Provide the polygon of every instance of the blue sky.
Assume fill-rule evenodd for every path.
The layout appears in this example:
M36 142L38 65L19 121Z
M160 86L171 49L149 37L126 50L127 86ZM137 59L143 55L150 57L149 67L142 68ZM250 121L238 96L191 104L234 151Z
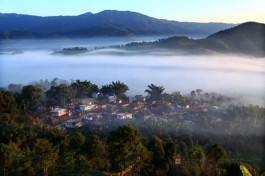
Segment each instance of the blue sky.
M138 12L157 18L181 21L204 22L224 22L239 23L249 21L253 21L265 23L265 0L0 0L0 13L14 13L35 15L44 16L69 15L77 15L88 12L96 13L105 10L126 10Z

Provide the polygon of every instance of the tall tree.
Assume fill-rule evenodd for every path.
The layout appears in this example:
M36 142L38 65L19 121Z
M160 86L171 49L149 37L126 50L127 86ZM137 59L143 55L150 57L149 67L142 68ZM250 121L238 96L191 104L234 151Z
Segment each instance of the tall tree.
M133 165L136 161L138 164L136 165L141 166L146 159L148 154L146 147L143 144L143 140L142 136L138 130L131 125L127 125L125 126L121 126L119 127L115 130L110 133L108 140L110 157L111 161L111 169L116 172L119 171L123 170L130 165Z
M155 136L153 136L150 141L149 146L148 144L150 151L151 149L152 154L152 158L151 162L153 166L153 174L151 175L164 175L167 169L165 161L165 152L163 146L163 142L159 137Z
M117 96L117 97L121 98L124 97L125 92L130 89L128 87L128 86L123 83L124 82L117 81L116 82L112 82L110 86L111 88Z
M0 174L4 176L21 175L21 173L26 167L26 163L22 162L25 161L24 158L23 152L19 149L18 145L15 143L10 142L8 145L1 143L0 144Z
M84 81L76 80L75 82L71 84L71 87L75 90L77 94L76 93L76 97L80 98L85 97L91 97L91 96L93 92L97 92L99 90L97 86L96 85L91 83L91 82L86 80Z
M112 86L110 85L103 85L100 90L100 92L103 92L101 93L106 94L113 91L112 88Z
M46 94L46 98L49 105L64 105L66 102L75 97L75 92L72 88L72 87L66 85L66 84L62 84L58 86L53 86L44 94Z
M42 95L42 90L36 86L28 85L29 86L24 86L21 93L22 103L23 108L24 110L28 110L35 111L36 110L38 106L40 106L43 100Z
M16 97L15 94L14 94L10 92L0 91L0 114L3 113L14 113L18 111L17 106L18 106L16 101Z
M151 99L156 100L162 100L162 95L165 89L163 86L157 86L153 84L149 85L148 84L148 89L145 90L145 92L147 92L151 98Z
M82 146L85 142L85 136L80 132L76 132L70 135L70 146L71 148L76 150L80 150Z
M223 162L227 160L228 159L228 155L225 149L219 145L217 144L213 144L215 145L208 146L205 151L206 155L208 160L212 160L217 163L219 162Z
M34 157L33 161L36 168L42 170L44 175L44 176L48 176L48 169L52 167L55 167L58 157L59 149L51 143L46 139L37 139L33 149L34 153Z
M108 169L110 164L108 158L108 152L106 143L96 135L92 135L88 137L84 145L83 144L83 149L84 153L86 153L88 160L89 158L90 167L92 168L99 169L103 169L107 170Z

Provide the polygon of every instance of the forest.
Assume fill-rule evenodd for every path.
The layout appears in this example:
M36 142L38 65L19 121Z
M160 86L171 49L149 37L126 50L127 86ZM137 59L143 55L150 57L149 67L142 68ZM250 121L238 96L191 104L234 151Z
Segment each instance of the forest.
M183 95L177 92L171 94L165 93L163 86L149 85L145 91L148 95L147 100L160 102L173 100L179 105L192 104L192 102L208 103L212 105L225 108L218 117L222 118L223 124L211 123L212 117L218 115L209 113L205 114L197 113L191 118L195 118L196 125L190 126L179 125L177 119L168 123L154 119L129 121L121 125L95 127L85 126L75 129L56 129L48 125L45 118L49 111L49 107L56 105L62 106L75 100L86 97L91 97L93 92L100 92L104 94L110 91L114 92L124 102L128 101L125 92L130 89L125 83L118 81L105 85L100 88L89 81L82 81L78 80L68 83L62 80L54 79L52 82L44 81L36 82L26 86L11 84L8 89L1 89L0 94L0 174L5 176L22 175L77 175L150 175L161 176L166 175L201 176L218 176L243 175L242 170L248 170L253 176L260 175L265 171L264 136L265 108L255 105L247 105L233 104L232 98L213 93L204 93L198 89L193 91L188 95ZM31 122L42 119L42 123L35 124ZM104 101L103 95L99 101Z

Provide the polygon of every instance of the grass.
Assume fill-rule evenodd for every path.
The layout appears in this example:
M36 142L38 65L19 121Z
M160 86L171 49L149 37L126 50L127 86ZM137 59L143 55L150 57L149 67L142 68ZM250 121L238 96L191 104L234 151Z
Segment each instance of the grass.
M243 175L244 176L253 176L251 174L244 165L240 165L240 169Z

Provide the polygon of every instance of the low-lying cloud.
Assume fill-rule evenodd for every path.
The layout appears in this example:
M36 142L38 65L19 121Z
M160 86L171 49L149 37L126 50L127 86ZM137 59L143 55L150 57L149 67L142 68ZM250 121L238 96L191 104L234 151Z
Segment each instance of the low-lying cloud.
M68 56L58 55L52 55L53 45L49 50L47 45L44 49L25 50L24 53L15 55L1 54L0 63L0 86L5 87L11 83L19 83L26 84L32 81L46 78L50 80L56 77L63 79L69 80L73 79L88 80L100 86L104 85L116 80L122 81L129 86L128 95L143 94L148 85L152 83L158 85L162 85L166 88L166 92L170 93L177 90L184 94L188 93L192 90L199 88L209 92L216 92L236 96L243 99L246 104L250 103L264 105L265 101L265 62L264 58L250 58L242 56L223 55L213 56L178 56L167 53L152 54L144 55L135 53L131 54L115 55L103 53L87 53L79 55L72 55Z

